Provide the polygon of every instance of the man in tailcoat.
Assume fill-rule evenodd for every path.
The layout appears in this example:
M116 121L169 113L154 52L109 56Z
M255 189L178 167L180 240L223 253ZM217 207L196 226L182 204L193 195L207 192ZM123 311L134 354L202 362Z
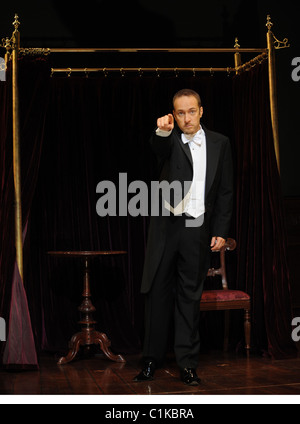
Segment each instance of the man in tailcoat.
M175 335L174 350L182 381L189 385L198 385L200 381L196 370L198 365L200 346L199 328L200 310L200 302L209 265L210 251L220 250L224 245L229 231L232 211L233 189L233 172L230 142L228 138L218 133L210 131L201 124L203 112L200 96L195 91L187 89L176 93L173 100L173 113L157 119L157 128L150 141L159 162L160 170L160 180L169 183L179 182L183 190L162 199L162 213L151 218L141 291L146 295L145 316L145 336L143 354L144 366L140 374L135 377L135 381L152 381L156 369L162 366L167 349L171 320L174 319Z

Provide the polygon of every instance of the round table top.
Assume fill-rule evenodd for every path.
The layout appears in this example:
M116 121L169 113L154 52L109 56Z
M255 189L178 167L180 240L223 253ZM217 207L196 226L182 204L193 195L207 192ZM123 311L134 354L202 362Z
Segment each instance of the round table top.
M99 256L120 255L124 255L128 253L125 251L51 251L47 253L50 255L57 256L78 257L95 257Z

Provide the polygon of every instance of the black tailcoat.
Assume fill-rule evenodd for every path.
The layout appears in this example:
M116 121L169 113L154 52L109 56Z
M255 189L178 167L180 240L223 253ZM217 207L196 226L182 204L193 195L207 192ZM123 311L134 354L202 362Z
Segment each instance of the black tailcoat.
M206 134L207 165L205 191L205 220L209 222L210 235L227 239L230 226L232 212L233 192L233 172L231 148L230 142L228 138L218 133L210 131L202 126ZM179 181L184 185L184 181L193 181L193 162L190 150L189 145L182 142L180 129L177 126L169 137L158 137L155 132L151 138L150 142L159 162L160 168L160 181L164 180L171 184L174 181ZM152 216L150 224L142 284L141 292L145 294L149 292L164 251L166 237L165 230L165 219L161 216Z

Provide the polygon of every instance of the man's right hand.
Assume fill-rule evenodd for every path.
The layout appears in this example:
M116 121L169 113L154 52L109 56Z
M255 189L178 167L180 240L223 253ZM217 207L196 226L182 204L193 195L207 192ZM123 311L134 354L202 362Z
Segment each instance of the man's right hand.
M172 114L169 114L162 117L157 120L157 126L160 130L170 132L168 131L172 131L174 128L174 118Z

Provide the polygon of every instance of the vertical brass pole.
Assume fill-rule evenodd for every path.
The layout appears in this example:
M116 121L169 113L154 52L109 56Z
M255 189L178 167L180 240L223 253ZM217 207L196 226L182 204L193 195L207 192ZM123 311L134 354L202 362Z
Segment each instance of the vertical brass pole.
M12 50L12 90L13 112L13 164L14 176L15 198L15 241L17 262L21 278L23 279L23 246L22 213L21 190L21 166L20 143L20 133L19 110L18 72L18 56L20 45L20 34L18 30L20 24L18 20L18 16L16 14L14 24L15 30L12 39L13 43Z
M6 48L5 61L5 70L6 72L8 68L8 64L10 60L11 50L11 39L7 38L6 38L4 46Z
M238 42L238 38L235 39L235 44L234 48L237 49L237 51L234 56L235 62L236 75L237 73L238 75L238 69L241 65L242 64L241 55L239 51L238 50L240 47L240 46Z
M270 16L268 16L266 25L268 29L267 36L268 53L269 69L269 79L270 101L271 115L273 134L275 151L278 169L280 174L280 158L279 135L278 112L277 94L276 71L275 55L274 38L273 34L271 30L273 24L271 20Z

